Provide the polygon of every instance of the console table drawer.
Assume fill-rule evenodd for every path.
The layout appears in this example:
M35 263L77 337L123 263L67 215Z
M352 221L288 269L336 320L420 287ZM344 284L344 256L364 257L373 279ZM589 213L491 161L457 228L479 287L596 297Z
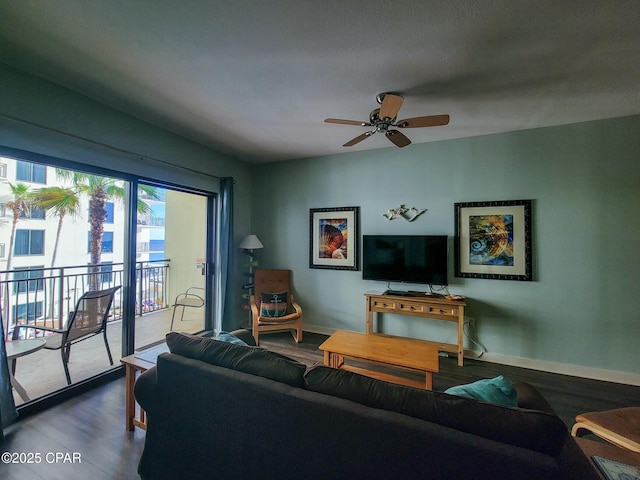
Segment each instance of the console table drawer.
M422 313L426 312L425 307L424 305L413 303L400 303L399 306L399 310L403 312L416 313Z
M392 301L385 301L373 300L372 304L372 308L378 311L394 311L396 308L396 302Z
M458 318L458 307L434 306L426 306L425 312L431 314L440 316Z

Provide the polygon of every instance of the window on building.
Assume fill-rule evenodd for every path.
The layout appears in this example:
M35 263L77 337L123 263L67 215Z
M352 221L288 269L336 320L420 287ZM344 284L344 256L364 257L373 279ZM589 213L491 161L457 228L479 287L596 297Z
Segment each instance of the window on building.
M103 283L111 283L112 281L112 273L113 267L112 262L107 262L106 264L102 264L100 268L101 273L102 271L101 279Z
M113 232L103 232L102 238L101 253L113 253ZM90 253L91 251L91 232L88 232L88 241L87 252Z
M23 210L21 213L20 218L41 219L45 219L45 210L40 207L32 206L31 208L30 206L28 213Z
M104 222L106 224L113 224L114 222L114 203L112 202L106 202L105 205L106 214ZM87 216L88 222L90 219L90 213L91 209L90 206L88 210Z
M44 230L32 230L18 229L15 233L14 255L18 256L31 255L44 255Z
M5 258L6 250L6 248L5 243L0 243L0 258Z
M6 179L7 177L7 164L3 163L0 163L0 178Z
M42 291L44 287L43 273L44 265L39 266L23 267L14 268L13 279L15 280L13 288L13 293L22 293L27 292Z
M164 247L165 241L163 240L157 240L151 239L149 243L149 251L155 252L164 251Z
M23 304L19 304L12 307L13 312L13 318L18 321L34 321L38 318L43 317L43 304L42 300L37 302L31 302Z
M114 222L114 203L112 202L107 202L105 206L106 208L107 214L105 219L105 223L113 224Z
M0 204L0 217L6 217L7 215L7 209L6 204Z
M16 180L42 184L46 184L46 166L29 162L18 160L16 163Z

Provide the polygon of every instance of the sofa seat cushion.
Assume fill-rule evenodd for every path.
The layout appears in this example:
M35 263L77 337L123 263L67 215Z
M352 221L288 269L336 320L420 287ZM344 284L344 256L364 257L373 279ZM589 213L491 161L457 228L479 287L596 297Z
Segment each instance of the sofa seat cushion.
M167 344L171 353L198 360L211 364L263 377L297 387L304 387L304 381L305 365L282 355L255 347L239 345L210 338L171 332L166 335Z
M567 428L557 416L546 412L501 406L472 399L385 382L347 371L323 366L314 366L305 375L306 387L310 390L350 400L370 407L393 411L468 433L504 443L518 446L554 456L558 455L568 437Z

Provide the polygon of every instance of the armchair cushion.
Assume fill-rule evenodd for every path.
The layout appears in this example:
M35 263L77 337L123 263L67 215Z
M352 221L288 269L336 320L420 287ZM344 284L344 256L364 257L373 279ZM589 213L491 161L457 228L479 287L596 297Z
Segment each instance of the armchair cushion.
M280 293L262 293L261 295L260 316L272 318L286 315L288 308L287 297L288 299L288 292L284 292Z
M304 380L303 376L307 366L292 359L261 349L224 342L213 339L174 332L169 332L166 337L167 344L171 353L198 360L211 364L263 377L298 387L304 386Z

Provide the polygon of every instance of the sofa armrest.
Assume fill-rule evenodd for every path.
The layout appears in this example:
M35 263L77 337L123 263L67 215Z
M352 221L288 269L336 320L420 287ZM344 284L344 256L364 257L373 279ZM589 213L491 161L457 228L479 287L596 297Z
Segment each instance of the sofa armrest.
M240 329L230 332L230 333L246 343L247 345L252 346L256 346L255 340L253 336L251 331L247 329Z
M148 412L153 409L154 399L157 399L157 367L154 366L144 372L138 377L134 386L134 393L136 400L141 407Z
M548 402L536 388L525 382L515 382L515 386L517 393L518 403L518 407L526 409L537 410L556 415L556 413Z

